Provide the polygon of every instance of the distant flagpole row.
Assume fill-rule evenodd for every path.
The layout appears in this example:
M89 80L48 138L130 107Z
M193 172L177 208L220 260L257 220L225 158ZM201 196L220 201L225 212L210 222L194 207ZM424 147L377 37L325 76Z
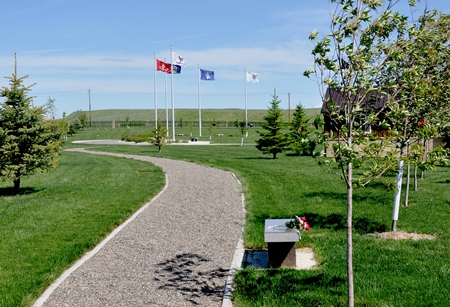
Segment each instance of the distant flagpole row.
M167 85L167 74L171 74L171 92L172 114L172 140L176 142L175 133L175 114L174 81L173 74L181 74L181 66L185 66L185 62L184 58L172 50L172 45L170 45L170 63L167 63L156 58L156 54L154 51L154 62L155 66L154 73L154 93L155 115L155 126L158 120L157 113L157 100L156 77L156 72L159 71L166 73L165 80L165 89L166 111L166 120L167 136L169 136L168 117ZM198 97L199 119L199 136L202 136L201 102L200 85L200 80L209 81L215 81L214 71L201 69L198 63ZM259 74L248 72L244 66L245 100L245 118L246 126L248 126L247 89L247 82L259 82Z
M168 116L169 118L168 111L168 105L167 88L167 74L165 74L165 102L166 120L166 136L169 137L169 125ZM164 57L164 61L166 60ZM157 113L157 110L156 111Z

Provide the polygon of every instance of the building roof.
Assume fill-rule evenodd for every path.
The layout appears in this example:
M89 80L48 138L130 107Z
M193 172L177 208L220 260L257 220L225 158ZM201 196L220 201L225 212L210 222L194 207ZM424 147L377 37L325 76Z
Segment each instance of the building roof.
M361 107L367 110L379 110L383 108L388 100L388 95L384 93L381 93L377 90L372 90L368 92L363 90L359 90L358 96L363 100L360 103ZM327 88L327 89L322 106L322 112L328 109L330 103L338 107L342 107L344 105L345 99L341 89L337 88ZM352 98L355 99L355 102L359 100L356 96Z

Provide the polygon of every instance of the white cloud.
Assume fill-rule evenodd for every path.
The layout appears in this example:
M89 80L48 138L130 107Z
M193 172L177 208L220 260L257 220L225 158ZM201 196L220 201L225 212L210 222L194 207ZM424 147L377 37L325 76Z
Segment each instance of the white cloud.
M300 42L290 42L292 43L274 48L255 47L245 48L215 48L198 51L183 50L175 51L185 57L188 66L195 66L199 63L202 65L212 65L216 67L253 66L261 67L266 66L278 67L281 65L305 65L308 61L306 58L310 56L311 45ZM65 50L43 50L26 52L18 55L18 65L23 68L69 68L90 70L93 68L104 68L108 69L121 68L153 68L153 54L146 55L138 54L91 54L73 53L73 51L65 52ZM13 56L6 56L0 56L0 67L9 67L13 66ZM157 58L161 59L168 55L168 51L162 52L156 54Z

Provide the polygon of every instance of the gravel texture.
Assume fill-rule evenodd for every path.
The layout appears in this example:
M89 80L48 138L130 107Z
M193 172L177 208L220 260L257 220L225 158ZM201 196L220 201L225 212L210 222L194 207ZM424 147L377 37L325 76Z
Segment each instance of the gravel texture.
M147 161L161 167L167 175L167 185L165 190L96 253L73 272L57 287L45 301L42 306L128 306L221 306L228 274L236 246L242 231L243 217L241 186L234 176L228 172L187 162L149 157L84 151L91 154L104 154Z

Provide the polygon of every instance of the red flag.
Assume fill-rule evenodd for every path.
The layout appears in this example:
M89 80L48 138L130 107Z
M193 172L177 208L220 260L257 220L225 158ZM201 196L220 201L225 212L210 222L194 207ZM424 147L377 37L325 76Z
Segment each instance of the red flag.
M171 65L171 64L166 63L157 59L156 60L156 69L157 71L161 71L166 73L170 73Z

